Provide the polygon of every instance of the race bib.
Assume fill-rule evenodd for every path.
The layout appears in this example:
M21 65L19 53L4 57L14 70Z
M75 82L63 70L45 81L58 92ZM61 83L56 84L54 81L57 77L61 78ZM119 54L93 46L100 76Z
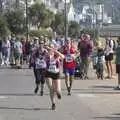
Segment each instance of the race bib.
M48 71L50 72L57 73L60 71L58 70L60 69L56 68L56 64L51 64L49 67Z
M66 62L72 62L73 60L73 58L71 54L66 55L66 59L65 57Z
M56 65L50 65L49 67L49 71L52 72L56 72Z
M36 69L46 68L47 67L46 63L44 59L40 60L39 58L37 59L36 60L36 64L35 62L36 66Z

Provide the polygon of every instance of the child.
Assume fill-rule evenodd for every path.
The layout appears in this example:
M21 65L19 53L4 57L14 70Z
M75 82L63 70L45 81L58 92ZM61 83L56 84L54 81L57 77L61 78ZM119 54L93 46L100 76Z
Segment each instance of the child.
M97 54L97 59L96 72L98 79L103 79L103 75L104 67L104 50L100 47L98 47Z
M118 41L118 45L116 49L116 71L118 75L118 84L117 89L119 89L120 91L120 39L119 37L117 43Z

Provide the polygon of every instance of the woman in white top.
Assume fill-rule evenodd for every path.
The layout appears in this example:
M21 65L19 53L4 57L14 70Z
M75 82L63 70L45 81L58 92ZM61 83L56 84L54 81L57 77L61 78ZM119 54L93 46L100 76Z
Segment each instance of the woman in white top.
M50 91L50 96L52 104L52 110L55 110L56 107L55 102L55 94L57 94L58 99L61 99L61 93L60 78L60 58L64 58L64 55L63 55L55 49L55 47L52 43L52 45L49 46L51 47L45 47L48 49L49 53L47 63L47 72L46 76L47 78L46 82Z
M109 38L106 39L105 53L105 58L107 70L108 76L107 77L108 79L112 77L113 71L112 65L113 55L114 51L113 50L114 44L113 40L112 40Z

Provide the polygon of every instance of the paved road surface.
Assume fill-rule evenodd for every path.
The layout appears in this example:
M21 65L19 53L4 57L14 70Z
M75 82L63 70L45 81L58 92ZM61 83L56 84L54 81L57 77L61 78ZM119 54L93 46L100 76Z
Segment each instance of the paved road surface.
M72 96L67 96L67 92L65 88L64 81L63 79L62 82L62 100L56 100L57 104L57 108L56 111L54 111L50 110L50 100L48 94L48 90L46 86L45 89L45 95L42 97L38 95L34 95L33 91L34 89L34 79L32 71L27 69L20 70L8 69L0 69L0 120L120 120L120 98L119 91L114 91L113 88L116 84L116 80L105 80L101 81L96 79L94 75L95 74L90 73L90 76L91 80L79 80L79 79L74 81L73 93Z

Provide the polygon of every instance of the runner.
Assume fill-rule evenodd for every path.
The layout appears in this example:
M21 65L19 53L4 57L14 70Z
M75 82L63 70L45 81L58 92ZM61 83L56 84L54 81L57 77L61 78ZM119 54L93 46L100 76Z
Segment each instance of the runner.
M46 82L50 91L50 96L52 104L52 110L55 110L56 109L55 100L55 92L57 95L58 99L61 99L61 91L60 76L60 58L64 58L64 55L63 55L55 49L53 44L51 44L50 47L45 47L48 49L49 53L49 54L47 62L47 72L46 76L47 78Z
M36 87L34 91L36 95L39 89L40 84L41 84L41 88L40 95L43 96L43 92L45 81L46 70L47 66L46 61L46 54L47 52L45 48L44 50L44 43L45 42L41 41L40 42L39 48L35 49L35 50L32 56L33 68L35 79Z
M69 38L66 42L66 45L64 47L63 53L65 57L63 63L64 72L65 76L65 83L68 91L68 95L71 95L71 91L73 80L75 69L76 65L75 64L75 53L76 51L70 39Z

